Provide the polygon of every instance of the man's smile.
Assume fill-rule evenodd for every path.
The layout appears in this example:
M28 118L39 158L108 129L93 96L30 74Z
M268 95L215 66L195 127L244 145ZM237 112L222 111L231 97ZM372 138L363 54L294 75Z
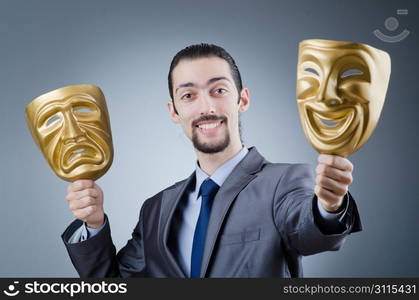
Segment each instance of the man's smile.
M194 127L197 127L200 132L205 135L215 135L218 130L224 123L222 120L218 120L216 121L204 121L199 123Z

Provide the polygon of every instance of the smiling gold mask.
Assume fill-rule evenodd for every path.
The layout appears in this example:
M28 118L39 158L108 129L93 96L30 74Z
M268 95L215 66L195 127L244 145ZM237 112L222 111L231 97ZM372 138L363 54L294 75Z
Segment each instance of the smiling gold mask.
M385 52L367 45L358 43L313 39L300 42L299 47L297 74L297 101L300 118L306 137L312 146L320 153L331 154L347 157L362 147L371 135L378 122L384 102L391 70L391 63L390 56Z
M33 100L26 108L25 113L27 123L33 138L56 175L67 181L74 181L80 179L90 179L95 180L102 177L112 164L113 156L112 138L108 111L104 96L99 87L92 85L75 85L61 88L42 95Z

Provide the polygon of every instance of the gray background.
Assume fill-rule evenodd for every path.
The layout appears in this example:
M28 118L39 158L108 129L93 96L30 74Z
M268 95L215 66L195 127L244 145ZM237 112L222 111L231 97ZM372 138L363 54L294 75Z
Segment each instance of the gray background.
M364 147L350 158L355 166L353 183L350 189L357 201L365 231L349 236L341 251L324 253L303 258L305 277L419 277L419 227L417 134L419 105L417 75L418 57L418 6L412 1L150 1L34 1L0 0L0 7L0 120L1 136L0 159L0 277L70 277L77 276L59 236L73 219L64 199L67 183L59 179L51 171L31 138L24 119L24 108L35 97L50 90L67 85L85 83L98 84L105 93L110 113L115 149L115 159L109 172L98 181L105 194L105 210L109 216L115 244L118 250L126 243L137 220L140 207L145 199L190 174L194 170L195 157L190 143L179 128L169 120L165 104L169 98L166 79L170 61L176 52L189 44L203 42L219 44L232 54L240 68L245 85L251 92L251 108L242 116L244 140L247 146L255 145L266 158L274 162L307 162L316 165L317 154L307 142L300 126L295 97L297 46L299 41L308 38L320 38L363 42L388 51L392 58L392 76L381 119L373 135ZM376 29L391 35L384 27L384 20L392 15L401 23L396 33L407 27L412 33L402 42L391 44L380 41L371 33ZM408 16L397 16L396 11L399 7L409 9Z

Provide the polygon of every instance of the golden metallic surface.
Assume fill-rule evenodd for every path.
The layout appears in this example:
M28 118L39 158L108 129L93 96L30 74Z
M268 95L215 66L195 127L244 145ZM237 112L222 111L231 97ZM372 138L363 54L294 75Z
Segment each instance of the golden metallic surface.
M362 147L371 135L378 122L384 102L390 76L391 68L390 56L385 52L367 45L358 43L338 41L312 39L300 42L299 49L297 71L297 86L296 91L298 108L301 122L307 139L314 148L320 153L331 154L347 157Z
M73 85L54 90L38 97L28 104L25 111L25 117L33 138L41 150L56 175L67 181L74 181L80 179L90 179L95 180L104 175L111 165L113 160L113 147L109 116L104 96L99 87L92 85Z

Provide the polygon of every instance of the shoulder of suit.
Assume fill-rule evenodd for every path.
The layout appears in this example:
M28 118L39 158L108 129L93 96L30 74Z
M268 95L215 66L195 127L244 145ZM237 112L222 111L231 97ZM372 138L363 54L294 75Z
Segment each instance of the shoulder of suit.
M278 185L281 185L286 187L285 191L289 187L311 185L313 180L313 174L312 165L305 163L273 163L267 162L257 175L259 178L259 180L275 183Z
M262 169L262 171L266 171L270 172L271 171L275 172L279 171L286 172L298 170L308 169L312 169L312 165L307 163L274 163L267 161L265 161L265 163Z
M161 199L164 192L168 190L173 189L179 184L181 184L187 180L187 179L180 181L164 189L152 196L146 199L143 204L143 207L146 207L151 205L155 205L159 203Z
M306 163L272 163L266 161L263 166L256 175L261 178L266 178L266 180L280 181L286 177L286 181L291 180L294 178L301 178L312 177L312 173L313 173L311 165Z

